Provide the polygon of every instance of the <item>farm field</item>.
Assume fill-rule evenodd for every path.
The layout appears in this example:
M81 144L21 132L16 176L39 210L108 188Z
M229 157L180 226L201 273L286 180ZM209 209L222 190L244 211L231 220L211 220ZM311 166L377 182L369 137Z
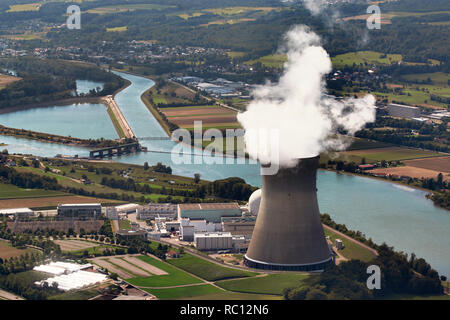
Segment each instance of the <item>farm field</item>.
M35 252L36 250L28 248L26 249L19 249L12 246L7 242L5 241L0 241L0 258L4 260L9 259L12 257L18 257L26 253Z
M446 156L448 157L439 157L424 159L409 160L405 161L405 165L420 168L437 171L448 173L450 173L450 156Z
M360 51L356 52L352 52L339 55L332 57L332 62L335 67L351 66L354 64L359 65L369 64L367 65L378 64L387 65L401 61L402 61L402 55L398 54L384 54L379 52L369 51Z
M275 10L280 10L283 8L277 7L241 7L237 6L235 7L215 8L211 9L207 9L203 10L203 11L212 13L218 15L224 16L225 15L234 15L246 13L250 12L255 11L269 12Z
M15 186L15 185L0 183L0 199L6 199L29 198L47 197L56 196L63 196L67 194L61 192L39 189L26 189Z
M85 251L89 252L88 253L88 255L98 255L102 253L107 249L116 249L120 247L118 247L113 245L105 244L99 244L95 246L93 246L88 248L77 250L75 250L71 251L72 255L74 255L80 257L84 257ZM91 243L93 244L97 244L98 243Z
M369 162L377 162L383 160L389 161L404 160L433 157L443 156L445 154L435 152L417 149L408 148L404 147L388 147L384 148L380 148L363 150L358 150L342 152L341 154L345 155L356 156L360 158L365 158Z
M141 287L151 287L155 288L162 287L167 287L193 284L202 283L202 280L198 279L171 265L167 263L160 261L155 258L148 256L138 256L137 258L153 266L166 272L166 275L156 275L149 277L136 277L126 280L132 284Z
M194 121L202 121L203 130L210 128L216 128L220 129L227 128L233 128L240 127L236 117L237 113L229 109L213 105L209 106L194 106L171 108L158 108L167 118L167 120L177 125L182 128L185 128L192 131L194 127Z
M100 244L92 242L85 241L79 240L54 240L55 243L59 245L62 251L76 251L83 250L99 246Z
M384 174L391 175L406 176L414 178L430 178L437 179L438 173L443 173L443 181L450 181L450 176L448 172L438 171L415 167L406 165L406 166L395 167L391 168L379 168L368 171L375 174Z
M127 26L122 26L120 27L114 27L105 29L108 31L106 32L122 32L127 31Z
M223 292L223 290L209 284L205 284L203 285L195 285L191 286L174 288L166 289L152 289L144 288L144 290L154 295L159 299L165 300L178 299L193 298L198 296L202 296L215 294Z
M113 257L108 259L108 261L115 265L116 265L123 269L127 270L131 273L136 276L145 277L150 276L152 275L148 272L130 263L125 259L127 258L117 257Z
M446 97L450 96L450 88L443 88L431 85L424 85L420 84L422 85L410 86L402 90L403 94L397 93L372 92L378 99L386 99L390 102L395 101L410 105L420 105L425 107L434 108L445 108L447 104L432 100L431 99L431 94L438 95L436 96ZM359 93L363 95L363 92Z
M14 5L10 5L10 9L6 11L8 12L15 12L34 11L39 11L40 7L43 4L35 2L37 3L22 4Z
M255 21L257 19L253 18L240 18L236 19L221 19L209 22L206 24L201 24L200 26L218 25L229 24L234 24L238 23L243 22Z
M215 283L226 290L247 293L281 295L284 288L295 286L310 276L306 274L294 273L289 272L289 273L272 274L244 279L220 281Z
M125 12L129 11L144 10L159 10L172 7L172 6L163 5L155 4L123 4L125 5L108 6L95 8L87 10L88 13L101 14L111 14Z
M150 273L154 275L165 275L169 274L167 272L148 263L147 263L140 259L135 256L128 256L124 259L128 262Z
M186 104L190 104L195 105L194 96L195 98L195 93L180 85L174 82L165 82L164 86L160 89L153 87L149 90L150 95L149 97L153 100L153 104L157 106L159 104L179 104L177 103Z
M442 86L447 87L448 85L448 81L450 78L450 74L441 72L438 72L434 73L412 74L403 75L402 78L408 81L427 81L429 78L433 83L433 84Z
M395 17L404 17L423 16L428 15L439 14L450 13L447 11L441 11L419 12L407 12L393 11L389 11L391 12L381 13L381 23L384 24L388 24L392 23L392 19ZM362 15L347 17L343 18L342 20L346 21L353 20L367 20L367 19L370 15L368 14L364 14L366 15Z
M246 64L252 65L257 63L258 62L267 67L275 68L279 68L283 67L283 64L287 61L287 57L285 55L277 54L273 54L271 55L264 56L257 59L244 62Z
M120 278L125 279L129 279L134 277L131 273L127 272L121 268L109 262L109 260L105 258L96 258L91 260L93 263L103 268L108 270L110 272L116 273Z
M240 270L224 267L212 262L207 261L198 257L188 254L183 254L182 258L173 259L169 259L167 262L209 281L215 281L234 278L238 278L255 276L257 273L246 271Z
M188 20L189 18L198 17L204 15L204 13L202 12L196 12L192 13L186 13L176 15L183 19Z
M282 296L277 295L255 294L244 293L238 292L222 291L222 292L205 295L193 297L184 297L183 300L283 300Z
M56 295L49 297L49 300L88 300L98 295L99 294L98 290L100 286L88 289L75 291L71 291Z
M5 86L9 84L17 81L21 79L20 78L8 75L0 74L0 89L4 88Z

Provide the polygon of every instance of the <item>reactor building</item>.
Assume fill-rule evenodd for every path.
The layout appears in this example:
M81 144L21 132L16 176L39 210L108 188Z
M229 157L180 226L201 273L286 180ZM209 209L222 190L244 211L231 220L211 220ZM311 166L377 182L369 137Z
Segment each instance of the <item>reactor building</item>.
M316 191L316 176L320 157L316 157L299 159L297 166L293 168L281 168L276 175L263 175L262 182L261 199L259 205L256 222L248 250L244 258L244 262L248 267L270 270L310 271L323 270L326 265L333 263L332 254L326 240L321 222Z

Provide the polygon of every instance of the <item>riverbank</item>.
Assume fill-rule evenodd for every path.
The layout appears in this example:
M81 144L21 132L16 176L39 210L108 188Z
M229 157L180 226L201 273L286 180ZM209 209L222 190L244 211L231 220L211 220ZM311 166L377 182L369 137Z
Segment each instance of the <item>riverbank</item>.
M78 138L45 133L22 129L11 128L0 125L0 135L11 136L19 138L25 138L30 140L34 140L42 142L60 144L71 146L82 147L109 147L117 145L119 142L116 140L89 140Z
M1 109L0 110L0 114L4 114L9 113L26 110L37 108L51 107L60 106L64 106L76 104L91 103L97 104L102 103L102 97L72 97L74 98L62 99L64 100L50 101L42 102L33 104L17 106Z

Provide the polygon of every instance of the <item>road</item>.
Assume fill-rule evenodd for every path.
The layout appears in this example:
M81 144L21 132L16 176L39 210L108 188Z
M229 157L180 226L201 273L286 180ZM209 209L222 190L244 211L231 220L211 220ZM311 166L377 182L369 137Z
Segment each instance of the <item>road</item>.
M132 138L136 137L132 130L119 108L114 99L112 96L108 96L104 98L104 100L108 107L110 108L118 122L121 128L125 135L125 138Z
M11 293L0 289L0 297L5 299L8 300L25 300L25 299L19 296L15 295Z

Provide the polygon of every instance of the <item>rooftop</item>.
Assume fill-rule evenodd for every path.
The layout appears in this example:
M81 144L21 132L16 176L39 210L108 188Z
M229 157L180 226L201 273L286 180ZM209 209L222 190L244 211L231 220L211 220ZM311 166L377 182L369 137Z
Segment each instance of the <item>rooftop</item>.
M86 203L82 204L59 204L58 207L75 207L92 206L101 206L101 204L99 203Z
M179 206L180 210L240 210L239 204L235 203L199 203L197 204L180 204Z
M194 236L195 238L199 238L216 237L232 237L231 233L229 232L207 232L205 233L195 233Z
M27 208L12 208L10 209L4 209L0 210L0 216L1 214L5 215L19 213L33 213L33 211L31 209Z

